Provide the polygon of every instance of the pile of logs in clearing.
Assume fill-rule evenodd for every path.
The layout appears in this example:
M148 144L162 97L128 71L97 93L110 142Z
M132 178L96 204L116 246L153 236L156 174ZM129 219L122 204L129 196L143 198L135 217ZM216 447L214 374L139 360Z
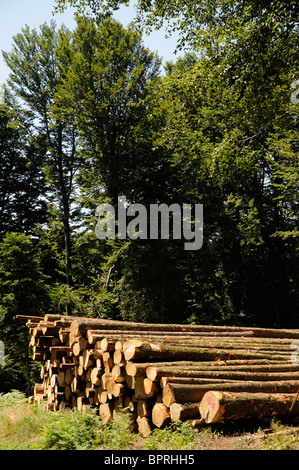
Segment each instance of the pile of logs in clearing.
M33 359L42 363L41 372L41 383L35 384L34 394L29 400L36 403L43 402L46 410L62 410L66 408L75 408L81 410L90 405L97 408L103 422L108 423L124 408L131 411L133 426L145 437L156 427L160 428L174 421L191 420L193 426L225 420L288 414L294 416L299 414L299 361L294 360L294 349L299 338L299 330L287 330L196 325L151 324L55 315L47 315L43 318L20 315L16 317L25 320L31 335L30 345L33 350Z

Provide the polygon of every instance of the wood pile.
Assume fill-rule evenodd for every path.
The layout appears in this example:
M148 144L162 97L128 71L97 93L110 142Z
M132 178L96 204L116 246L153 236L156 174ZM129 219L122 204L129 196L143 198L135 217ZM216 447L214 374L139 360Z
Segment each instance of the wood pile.
M30 332L34 360L41 362L41 383L35 384L34 393L29 401L37 403L43 402L46 410L61 410L74 407L81 410L88 406L96 407L103 421L108 424L122 407L131 411L134 425L143 436L148 435L154 427L160 428L173 421L191 420L193 425L243 418L290 414L294 416L299 414L299 363L293 360L294 345L299 338L299 330L287 330L197 325L155 324L130 322L57 315L46 315L42 318L18 315L19 319L25 320Z

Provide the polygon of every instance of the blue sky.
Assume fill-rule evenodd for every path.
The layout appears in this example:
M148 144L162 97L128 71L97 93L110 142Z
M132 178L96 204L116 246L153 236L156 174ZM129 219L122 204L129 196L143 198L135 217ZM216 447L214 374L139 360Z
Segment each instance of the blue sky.
M0 51L10 51L12 46L12 40L13 36L20 32L26 24L32 28L38 28L42 23L49 22L54 18L58 27L63 23L69 28L73 28L75 24L73 16L74 9L68 8L64 14L55 14L53 17L54 0L0 0ZM158 52L159 56L166 60L176 60L174 53L176 45L176 37L169 39L165 39L163 31L153 32L150 36L144 35L144 43L150 50ZM134 18L134 7L127 8L123 7L114 15L125 27ZM1 52L0 59L0 82L5 82L8 76L9 70L4 63Z

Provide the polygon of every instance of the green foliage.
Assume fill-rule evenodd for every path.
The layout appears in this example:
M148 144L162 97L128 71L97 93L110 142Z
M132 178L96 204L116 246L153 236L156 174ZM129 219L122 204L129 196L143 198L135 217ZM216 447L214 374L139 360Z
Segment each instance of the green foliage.
M43 417L39 411L31 407L28 404L25 394L17 390L12 390L10 393L0 394L0 450L24 450L37 448L36 446L44 421Z
M196 435L189 421L182 422L178 421L179 422L174 422L165 428L163 429L156 428L152 432L145 440L144 449L147 450L165 450L188 449L192 448L194 444L196 439Z
M37 218L42 222L45 220L45 204L42 198L43 185L44 181L41 171L42 166L40 153L31 134L26 113L16 106L15 100L6 91L5 96L5 104L0 104L0 154L1 158L0 181L0 209L1 213L0 228L0 236L3 237L6 232L23 232L27 234L33 233Z
M31 237L17 233L8 233L0 243L0 301L1 307L0 326L1 330L0 337L4 343L6 356L5 363L0 369L1 383L1 391L8 391L11 387L23 390L27 387L27 392L30 393L31 381L30 372L31 368L28 347L28 332L24 322L16 319L17 314L42 316L47 305L48 291L46 280L41 268L39 253Z
M135 147L145 113L144 100L147 94L148 83L158 76L160 62L156 55L143 46L140 34L131 25L126 29L119 23L109 18L98 22L84 16L77 18L77 26L74 32L72 45L74 50L67 71L66 78L57 89L57 105L52 108L57 117L62 119L75 117L76 125L82 137L82 152L84 157L81 163L80 179L82 198L89 209L92 201L92 209L95 210L96 204L106 196L116 205L117 197L128 192L128 182L140 161L135 160L142 157Z
M138 434L131 431L131 415L124 409L119 411L118 417L113 419L109 424L105 424L92 408L80 413L76 410L49 412L44 412L42 406L29 405L24 394L13 389L10 393L0 393L0 450L124 450L137 449L149 451L170 450L209 450L213 449L222 450L247 450L251 449L262 450L298 450L298 432L295 426L285 426L274 419L271 424L271 433L260 438L263 431L260 427L257 435L253 433L247 434L241 429L236 428L236 434L219 432L210 428L204 428L197 433L193 429L189 422L175 422L163 429L154 429L149 436L143 438Z
M38 31L27 26L22 31L14 37L13 48L9 53L3 53L4 58L11 71L8 83L16 95L25 103L29 110L31 122L31 128L35 129L35 140L44 156L43 163L43 170L46 186L45 195L49 200L53 199L59 210L59 216L61 223L64 242L65 258L65 270L66 284L71 286L71 230L72 206L76 184L75 177L80 161L77 153L76 142L77 130L73 121L59 120L51 113L51 109L55 104L55 91L65 77L65 71L69 64L71 52L70 44L71 32L62 26L57 33L55 23L51 21L50 25L43 24Z
M298 444L298 434L296 428L290 428L286 430L283 427L280 422L274 419L271 424L272 433L266 438L261 447L261 450L294 450Z
M124 410L120 412L118 417L109 424L105 424L92 408L80 413L76 410L51 412L42 412L42 406L34 407L28 404L25 395L14 389L11 393L0 394L0 449L13 449L20 450L24 449L39 450L70 450L115 449L122 450L129 449L136 436L130 432L131 418Z
M9 393L0 393L0 413L1 415L11 408L23 405L27 402L27 400L24 394L18 390L13 390Z
M43 429L44 439L43 448L46 450L85 450L92 449L97 442L97 435L100 425L99 418L94 414L90 412L85 412L71 411L67 413L61 413L57 412L51 415Z
M131 428L131 421L132 419L129 412L128 413L125 409L118 412L118 416L113 419L109 424L102 424L100 428L100 432L98 436L98 443L103 449L107 450L111 450L115 449L122 450L129 449L133 443L135 439L134 433L132 433Z
M298 319L298 103L291 98L298 72L298 2L287 0L268 2L230 0L203 2L171 0L138 0L136 7L137 22L125 28L111 17L113 10L128 3L124 0L56 0L56 6L62 9L70 4L79 8L75 30L43 24L38 30L25 27L14 39L11 51L3 55L12 72L5 93L5 105L0 105L0 150L4 162L1 168L0 221L1 249L0 322L8 339L15 326L15 313L50 312L145 321L297 327ZM204 243L199 252L186 251L180 240L97 240L95 233L95 209L102 202L112 203L116 209L118 196L125 196L128 203L141 202L147 209L151 203L204 204ZM180 46L188 45L192 49L173 63L166 64L164 76L160 70L161 59L143 46L140 26L159 28L165 23L180 34ZM5 384L12 383L20 362L14 359L9 344ZM24 348L26 341L22 328L18 326L14 340ZM24 233L36 235L29 241L14 234L18 225ZM4 238L6 231L13 232L9 240ZM27 367L29 384L33 370ZM42 200L48 203L47 215Z

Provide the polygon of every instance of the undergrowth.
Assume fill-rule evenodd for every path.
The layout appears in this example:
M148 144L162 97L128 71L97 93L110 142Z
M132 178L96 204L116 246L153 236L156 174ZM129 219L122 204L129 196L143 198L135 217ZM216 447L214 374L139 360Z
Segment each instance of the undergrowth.
M241 436L229 437L207 427L196 433L189 422L173 422L168 426L162 429L155 428L146 438L142 438L138 433L132 432L131 414L124 409L108 424L104 424L101 418L96 413L95 409L90 408L83 412L75 410L48 412L44 412L42 406L29 405L24 395L16 390L6 394L0 394L0 450L128 450L132 449L156 451L165 450L220 450L224 449L237 450L253 449L268 450L299 450L299 444L297 427L285 427L277 421L273 421L270 429L271 433L265 436L260 433Z

